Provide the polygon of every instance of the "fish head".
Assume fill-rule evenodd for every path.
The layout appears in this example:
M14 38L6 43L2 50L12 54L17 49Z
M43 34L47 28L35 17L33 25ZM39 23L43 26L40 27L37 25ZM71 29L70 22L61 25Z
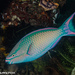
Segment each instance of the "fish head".
M24 62L24 60L26 60L28 55L26 53L25 55L25 51L24 53L22 49L17 49L19 50L12 50L6 58L5 61L7 64L16 64Z

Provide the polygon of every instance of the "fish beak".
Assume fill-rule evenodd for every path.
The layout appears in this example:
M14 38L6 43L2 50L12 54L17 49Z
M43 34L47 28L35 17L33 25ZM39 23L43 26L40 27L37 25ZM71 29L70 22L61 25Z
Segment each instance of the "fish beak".
M6 59L5 61L7 64L11 64L8 62L10 61Z
M7 64L11 64L10 60L6 59L5 61Z

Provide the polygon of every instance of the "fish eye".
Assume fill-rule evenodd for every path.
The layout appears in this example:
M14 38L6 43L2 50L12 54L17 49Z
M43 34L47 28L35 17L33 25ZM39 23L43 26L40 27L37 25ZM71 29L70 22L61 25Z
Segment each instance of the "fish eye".
M15 54L11 55L14 56L15 56Z

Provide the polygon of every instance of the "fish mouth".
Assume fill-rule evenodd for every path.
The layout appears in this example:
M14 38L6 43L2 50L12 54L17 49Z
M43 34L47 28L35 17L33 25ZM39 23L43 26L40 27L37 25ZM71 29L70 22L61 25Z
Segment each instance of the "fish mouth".
M10 60L6 60L4 61L8 64L10 64L9 61Z
M7 59L4 61L8 64L13 64L13 62Z

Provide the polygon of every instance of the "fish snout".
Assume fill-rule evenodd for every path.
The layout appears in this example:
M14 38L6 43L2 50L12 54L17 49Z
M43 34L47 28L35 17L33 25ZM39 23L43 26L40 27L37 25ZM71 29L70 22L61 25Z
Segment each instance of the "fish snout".
M5 60L6 63L9 64L9 60Z
M7 59L4 61L8 64L12 64L12 62L8 59Z

